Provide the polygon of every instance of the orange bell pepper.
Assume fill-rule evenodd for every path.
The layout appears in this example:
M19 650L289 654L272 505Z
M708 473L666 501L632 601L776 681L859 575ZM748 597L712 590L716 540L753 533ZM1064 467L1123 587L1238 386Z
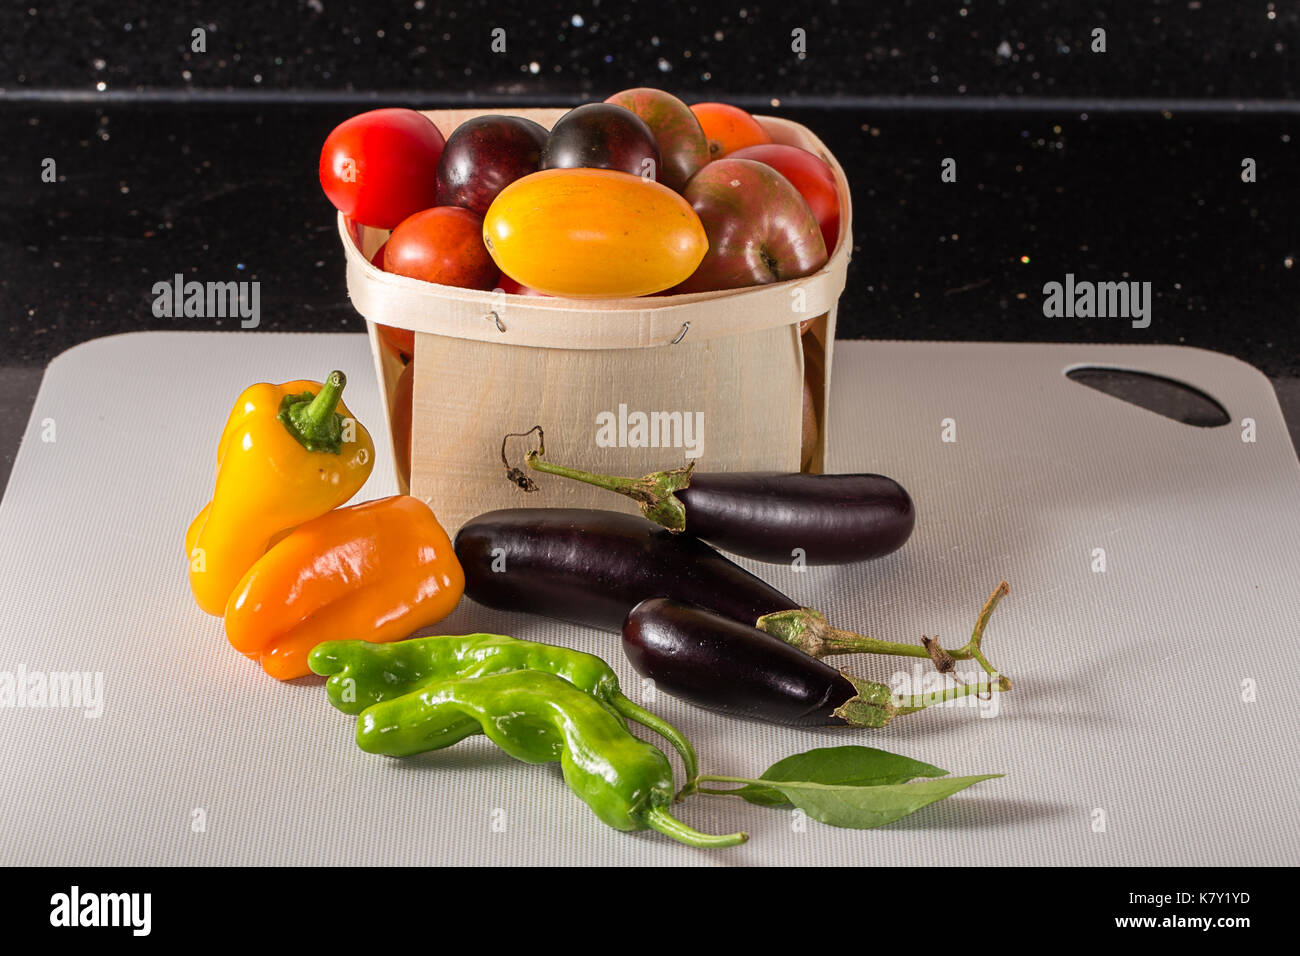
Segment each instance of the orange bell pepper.
M327 640L359 638L374 643L397 641L444 618L455 608L465 588L464 574L449 538L428 506L411 496L396 496L338 509L300 525L257 560L234 589L226 608L225 627L231 644L279 680L309 675L308 655L316 645Z

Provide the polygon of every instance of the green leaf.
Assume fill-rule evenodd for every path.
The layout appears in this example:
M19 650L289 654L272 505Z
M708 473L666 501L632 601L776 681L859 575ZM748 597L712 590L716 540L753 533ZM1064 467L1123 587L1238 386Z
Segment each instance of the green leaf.
M777 781L795 781L845 787L869 787L904 783L918 777L944 777L949 771L899 755L873 748L858 746L841 746L815 749L785 758L770 767L759 779ZM789 806L793 801L778 787L749 784L733 793L752 803L764 806Z
M943 799L978 782L1003 776L999 773L972 776L947 777L916 783L876 786L830 785L799 781L775 782L771 785L782 792L788 800L812 818L832 826L862 829L874 828L893 822L925 806Z

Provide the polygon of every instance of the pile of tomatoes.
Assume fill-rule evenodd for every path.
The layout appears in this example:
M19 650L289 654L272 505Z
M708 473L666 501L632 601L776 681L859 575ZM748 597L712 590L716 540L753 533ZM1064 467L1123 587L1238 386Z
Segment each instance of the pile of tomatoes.
M319 166L321 185L334 206L355 223L393 231L371 261L385 271L444 285L521 294L588 298L672 294L739 288L806 276L825 266L839 232L839 198L832 169L818 156L796 146L773 143L765 128L745 111L721 102L689 106L662 89L635 88L569 111L548 131L528 118L487 114L464 122L447 136L421 112L382 108L346 120L326 139Z

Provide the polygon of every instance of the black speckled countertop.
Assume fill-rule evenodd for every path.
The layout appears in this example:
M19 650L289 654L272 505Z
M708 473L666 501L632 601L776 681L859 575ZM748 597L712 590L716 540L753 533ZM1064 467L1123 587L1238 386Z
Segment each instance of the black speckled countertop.
M786 3L756 2L682 3L511 0L368 2L364 0L311 0L258 4L183 0L85 5L17 0L0 15L0 86L10 92L39 89L171 90L464 94L495 102L503 96L547 97L567 102L636 85L660 85L692 100L746 97L973 96L1291 99L1300 85L1294 52L1300 39L1300 8L1284 0L1168 0L1066 4L1045 0L899 0ZM1104 30L1105 52L1094 52L1095 30ZM200 53L193 30L203 30Z
M1300 155L1300 123L1290 114L1091 112L1064 108L1009 112L890 109L782 108L774 111L810 126L829 146L849 173L854 204L855 248L838 324L841 337L1185 343L1230 352L1274 375L1300 375L1300 326L1294 314L1300 295L1300 196L1293 179ZM40 365L75 341L123 330L236 327L234 320L155 318L152 287L178 274L201 281L259 280L263 330L361 330L364 324L348 302L333 211L315 180L319 146L332 126L357 110L348 104L4 104L0 104L11 160L0 171L6 229L0 240L0 308L4 354L9 364ZM1066 277L1151 282L1151 327L1139 330L1123 319L1045 318L1043 285ZM940 182L940 163L947 155L958 159L958 182ZM1241 182L1240 157L1256 159L1258 182ZM46 156L55 160L58 182L42 184L39 170Z

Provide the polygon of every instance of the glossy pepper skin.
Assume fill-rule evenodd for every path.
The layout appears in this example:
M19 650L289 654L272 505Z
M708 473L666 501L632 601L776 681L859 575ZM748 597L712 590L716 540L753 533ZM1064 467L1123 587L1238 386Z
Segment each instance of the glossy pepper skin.
M686 737L668 722L632 702L622 693L615 671L597 656L567 648L500 635L482 633L459 636L431 636L382 645L359 640L330 641L317 646L307 658L312 672L327 677L326 692L335 709L355 716L374 704L410 695L429 685L450 679L475 677L521 669L557 675L598 700L623 719L634 721L664 736L681 755L688 781L693 781L699 772L695 751Z
M344 504L360 489L372 471L375 451L371 437L340 400L346 380L341 372L332 372L324 384L302 380L277 385L262 383L248 387L237 399L218 443L218 470L213 498L193 520L186 533L186 552L190 559L189 582L198 605L209 614L222 615L239 580L279 537L292 528Z
M260 663L270 676L283 680L309 675L308 654L319 644L341 634L365 633L375 643L399 640L446 617L464 594L464 575L448 537L427 504L411 496L396 496L335 510L300 525L253 564L230 595L225 614L226 633L233 647Z
M672 817L668 810L674 799L672 770L663 752L632 735L603 703L558 676L532 670L513 670L502 673L431 684L415 693L371 705L358 718L357 743L370 752L405 754L441 749L475 733L483 733L514 758L530 763L560 763L566 784L608 825L623 831L655 829L689 845L705 847L732 846L748 838L742 833L714 837L694 830Z

